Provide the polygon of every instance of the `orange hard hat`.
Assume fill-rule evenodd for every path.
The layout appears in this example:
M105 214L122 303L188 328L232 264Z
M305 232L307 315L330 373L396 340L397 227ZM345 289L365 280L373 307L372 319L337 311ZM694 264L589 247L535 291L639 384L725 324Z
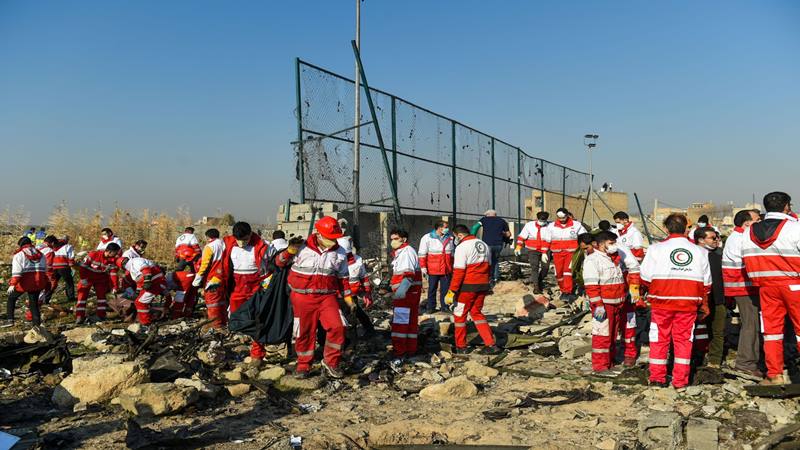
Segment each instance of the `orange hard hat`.
M336 219L330 216L325 216L318 220L315 224L315 228L318 233L323 237L327 239L338 239L344 235L342 231L341 227Z

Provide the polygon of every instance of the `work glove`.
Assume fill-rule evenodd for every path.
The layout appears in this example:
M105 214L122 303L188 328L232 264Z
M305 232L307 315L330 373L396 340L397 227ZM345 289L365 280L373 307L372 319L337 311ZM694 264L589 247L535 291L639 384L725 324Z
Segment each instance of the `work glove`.
M593 316L593 318L599 322L602 322L606 320L606 311L604 307L605 306L599 305L594 307Z
M547 265L549 262L549 257L548 253L543 253L541 259L541 263Z
M369 309L373 304L372 293L368 292L364 294L363 298L365 309Z
M13 293L15 291L15 287L14 285L10 285L7 290L7 294L9 295Z
M640 297L635 303L634 307L638 310L642 310L647 309L648 306L644 299L643 299Z
M196 274L192 282L192 286L195 287L200 287L202 284L202 277L197 275Z
M116 295L113 293L107 293L105 297L106 300L109 301L114 300L116 299Z
M355 310L356 306L355 302L353 298L353 297L348 295L344 297L344 301L347 306L351 312L352 311Z
M421 269L421 273L425 276L429 275L428 274L428 269L424 267L422 268Z
M515 256L519 257L520 255L521 257L521 248L520 246L516 246L514 252Z
M456 294L453 290L448 290L444 300L446 305L450 306L454 303Z

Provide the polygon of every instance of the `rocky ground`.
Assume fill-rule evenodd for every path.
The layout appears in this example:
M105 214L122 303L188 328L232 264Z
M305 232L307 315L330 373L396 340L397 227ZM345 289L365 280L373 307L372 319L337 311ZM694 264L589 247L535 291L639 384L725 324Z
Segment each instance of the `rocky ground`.
M195 319L163 323L147 332L136 326L114 320L76 328L56 311L47 323L50 333L31 333L19 328L0 334L0 431L23 438L17 448L205 448L276 449L295 448L313 449L406 448L658 448L719 449L798 448L798 401L750 396L744 386L754 383L723 372L701 369L685 392L646 386L646 346L637 367L617 371L611 379L590 376L589 317L578 307L557 303L549 310L528 295L526 286L517 281L500 282L485 309L506 352L496 356L451 354L452 328L448 314L423 315L420 334L423 352L399 374L388 369L389 315L381 301L371 313L380 330L374 338L355 339L348 355L348 376L339 382L318 376L300 382L289 376L292 362L285 360L285 349L274 347L266 363L258 367L247 360L247 339L205 329L200 311ZM476 333L471 329L472 343L480 343Z

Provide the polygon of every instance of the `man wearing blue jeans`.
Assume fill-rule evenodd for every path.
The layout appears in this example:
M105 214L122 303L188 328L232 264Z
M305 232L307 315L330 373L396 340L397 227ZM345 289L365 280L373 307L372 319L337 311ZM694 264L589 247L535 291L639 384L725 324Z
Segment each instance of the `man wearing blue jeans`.
M483 229L482 239L489 247L491 254L490 272L492 287L499 281L499 258L505 244L511 237L508 224L505 220L497 216L497 212L492 209L485 211L484 216L472 227L471 234L475 235L479 229Z
M444 300L449 287L453 269L454 237L450 234L447 222L438 221L431 232L423 236L420 242L418 254L422 273L428 277L428 294L425 309L429 312L434 312L436 305L436 293L438 287L440 304L440 309L444 311L449 310Z

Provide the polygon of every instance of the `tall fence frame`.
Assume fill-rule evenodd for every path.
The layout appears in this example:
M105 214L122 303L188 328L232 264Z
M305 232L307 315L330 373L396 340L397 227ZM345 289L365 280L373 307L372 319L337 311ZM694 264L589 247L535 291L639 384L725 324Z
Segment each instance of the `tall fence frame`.
M567 199L579 200L580 209L570 211L581 220L586 212L590 186L588 174L548 160L530 155L520 148L451 118L379 89L369 87L370 94L379 99L381 113L380 126L384 136L389 136L386 149L389 153L395 191L402 191L404 183L418 184L420 177L404 175L402 165L416 162L430 169L436 169L439 176L449 174L449 186L429 189L433 205L433 191L447 195L446 208L440 200L434 206L423 205L411 195L397 194L402 213L446 215L456 220L480 217L485 209L496 209L500 217L520 224L530 219L526 212L526 201L530 199L533 213L541 208L553 209L567 206ZM349 147L351 169L354 113L347 106L353 103L353 96L347 93L347 86L354 90L354 80L297 58L295 62L297 137L295 143L300 203L335 203L347 209L352 203L352 194L348 198L346 185L352 182L352 173L347 172L347 163L340 162L337 174L325 174L336 170L330 170L331 153L323 146L332 144L345 159ZM414 124L418 113L429 119L446 125L449 154L439 159L431 158L429 149L401 143L400 131L408 132L410 140L417 125L402 126L398 123L400 110L411 112ZM374 123L361 119L362 173L360 187L362 208L387 211L392 208L392 198L375 194L363 184L381 182L374 177L390 178L384 173L364 173L363 162L370 152L381 152L380 148L369 135ZM319 108L318 104L336 100L336 110L329 104L329 116L338 115L333 124L319 125L316 117L310 117L312 109ZM335 86L332 93L309 86L311 77L330 78L325 82ZM325 183L336 184L332 177L345 178L336 189L317 188L310 193L308 187ZM473 204L464 185L471 189L475 179L478 185L478 196ZM471 164L470 160L476 156L482 159L481 150L488 155L489 165ZM310 156L310 146L315 146L318 159L316 164ZM489 191L481 194L481 181L487 182ZM534 191L539 193L539 202L532 204ZM442 125L438 125L438 136L444 135ZM437 136L437 147L444 149ZM497 163L502 158L506 160L505 165ZM498 206L498 197L506 201Z

